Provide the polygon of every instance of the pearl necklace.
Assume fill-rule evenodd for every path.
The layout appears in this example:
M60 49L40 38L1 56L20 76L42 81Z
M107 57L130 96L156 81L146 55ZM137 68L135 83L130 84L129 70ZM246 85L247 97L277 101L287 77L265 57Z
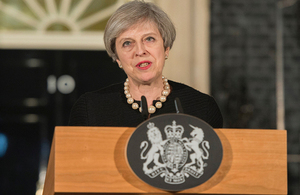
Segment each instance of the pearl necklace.
M163 85L164 85L163 90L160 97L158 102L155 103L155 106L152 105L148 107L148 113L152 114L155 113L157 107L158 109L162 107L162 102L165 102L168 95L169 95L170 91L170 87L168 81L168 79L163 76L162 75ZM124 83L124 94L125 94L127 99L127 103L132 105L132 108L135 110L139 108L140 113L141 112L141 108L134 100L131 95L129 89L129 82L128 77Z

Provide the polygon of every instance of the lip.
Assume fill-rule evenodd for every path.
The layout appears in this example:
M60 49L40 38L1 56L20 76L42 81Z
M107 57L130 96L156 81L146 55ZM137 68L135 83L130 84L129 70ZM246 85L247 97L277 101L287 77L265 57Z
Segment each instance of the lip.
M151 67L152 63L151 61L142 61L140 62L135 66L139 69L144 70L150 69L149 68ZM144 63L148 63L148 65L144 67L140 67L141 63L142 65Z

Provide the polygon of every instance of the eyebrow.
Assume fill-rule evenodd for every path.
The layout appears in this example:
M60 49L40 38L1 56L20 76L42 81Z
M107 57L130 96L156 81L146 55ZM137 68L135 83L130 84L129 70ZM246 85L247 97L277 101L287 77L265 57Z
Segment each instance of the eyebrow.
M151 32L149 33L147 33L143 36L156 35L157 35L157 33Z
M129 37L126 37L122 38L119 42L119 43L123 43L123 41L128 40L132 40L134 39ZM154 32L151 32L144 34L143 37L146 37L150 35L156 35L158 34Z

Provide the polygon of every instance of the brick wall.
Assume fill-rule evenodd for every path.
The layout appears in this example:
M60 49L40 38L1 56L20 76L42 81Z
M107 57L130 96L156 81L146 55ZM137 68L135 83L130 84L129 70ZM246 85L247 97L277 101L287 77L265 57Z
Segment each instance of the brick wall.
M285 101L286 113L285 111L286 119L286 128L288 131L288 153L293 155L300 154L300 36L299 32L300 26L300 2L298 1L297 3L291 6L284 8L283 11L284 21L283 19L284 31L284 60L285 82ZM300 170L299 155L296 161L292 159L288 166L289 166L289 190L290 194L300 194Z
M224 116L224 123L225 127L236 128L259 128L272 129L276 128L276 22L277 0L213 0L211 3L211 73L212 93L219 105ZM283 14L284 34L284 44L285 98L286 129L288 130L288 154L300 154L299 138L300 124L300 22L300 2L297 2L281 10ZM300 162L296 161L294 162L289 162L289 194L300 194L299 184L300 180Z

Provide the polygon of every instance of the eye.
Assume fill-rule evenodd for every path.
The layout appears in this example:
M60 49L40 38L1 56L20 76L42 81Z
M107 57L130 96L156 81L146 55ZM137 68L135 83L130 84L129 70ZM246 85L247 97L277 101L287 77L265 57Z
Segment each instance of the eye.
M155 38L154 38L150 36L146 38L146 41L151 42L155 41Z
M129 46L131 43L130 41L125 41L122 46L125 47Z

